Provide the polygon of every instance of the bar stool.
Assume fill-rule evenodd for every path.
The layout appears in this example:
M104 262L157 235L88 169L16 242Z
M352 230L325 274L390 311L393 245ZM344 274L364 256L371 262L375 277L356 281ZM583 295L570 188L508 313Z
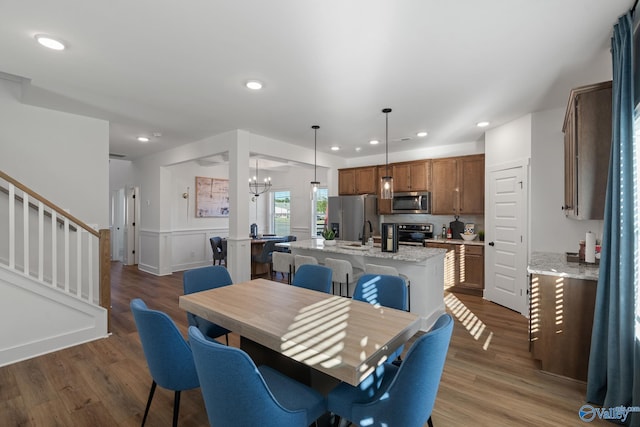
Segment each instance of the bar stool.
M319 264L318 260L314 257L312 256L298 255L294 255L294 261L293 274L295 277L295 272L298 268L300 266L306 264L310 264L317 265Z
M391 266L387 266L372 264L365 264L365 274L375 274L397 276L402 277L405 281L407 285L407 296L408 300L407 305L408 306L407 311L410 311L410 282L409 278L405 275L399 273L395 267Z
M349 297L349 283L355 283L359 277L363 274L363 271L359 269L354 269L349 261L339 259L325 258L324 265L332 270L332 281L340 284L339 296L342 296L342 283L346 283L346 297Z
M295 266L295 259L293 255L286 252L282 252L274 251L272 254L272 261L273 265L272 270L275 274L279 272L284 276L285 272L287 275L287 283L291 285L291 279L294 272Z

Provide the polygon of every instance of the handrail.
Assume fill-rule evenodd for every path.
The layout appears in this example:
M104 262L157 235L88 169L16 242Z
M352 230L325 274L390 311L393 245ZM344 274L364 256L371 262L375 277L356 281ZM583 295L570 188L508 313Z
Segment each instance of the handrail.
M111 315L110 276L110 231L107 229L96 230L74 216L68 213L58 206L9 176L0 169L0 178L22 191L22 192L39 201L53 211L73 222L77 226L94 236L98 239L98 281L99 293L98 298L100 306L107 310L107 330L111 332ZM25 198L22 198L23 203Z
M99 232L88 225L63 209L59 207L34 191L30 189L6 174L0 170L0 178L1 178L9 182L22 191L26 193L40 201L51 209L61 213L70 220L80 227L84 229L88 232L99 238L100 236Z

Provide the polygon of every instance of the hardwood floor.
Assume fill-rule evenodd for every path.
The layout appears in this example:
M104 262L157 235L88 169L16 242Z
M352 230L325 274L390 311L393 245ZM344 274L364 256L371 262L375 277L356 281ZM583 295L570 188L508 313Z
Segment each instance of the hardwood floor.
M124 267L118 263L112 263L112 334L109 338L81 345L12 365L0 369L0 426L140 426L151 381L128 303L132 298L141 297L150 307L164 311L175 320L182 332L186 334L186 315L178 306L178 298L182 293L182 273L159 277L141 272L135 267ZM475 296L446 293L447 308L456 318L453 335L433 415L435 426L576 426L584 424L578 417L578 411L584 402L585 384L541 373L528 351L527 320L516 313ZM200 389L182 392L179 426L203 426L208 424ZM172 417L173 393L158 387L147 422L147 426L170 426ZM237 346L240 338L232 334L229 344ZM605 425L600 420L594 420L590 425Z

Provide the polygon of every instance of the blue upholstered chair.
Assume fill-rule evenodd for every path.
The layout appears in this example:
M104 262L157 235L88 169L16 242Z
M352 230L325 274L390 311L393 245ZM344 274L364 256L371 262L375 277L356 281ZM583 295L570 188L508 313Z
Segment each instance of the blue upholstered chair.
M197 328L189 327L189 335L209 422L213 426L308 426L326 412L326 400L320 393L266 366L257 367L245 352L237 348L225 346L213 341L206 340Z
M185 271L183 275L183 287L185 295L193 293L230 285L233 283L228 271L224 266L208 266ZM188 312L187 314L188 325L198 327L206 337L213 339L225 335L227 346L228 344L228 330L207 320Z
M303 287L309 289L327 293L331 293L332 287L332 270L324 266L311 264L304 264L300 266L296 266L295 274L292 283L293 286Z
M149 370L153 379L142 423L144 426L157 385L175 392L174 397L173 426L177 426L181 391L199 387L199 383L190 346L184 339L173 320L163 312L149 309L141 299L133 299L130 305L138 331Z
M273 273L272 264L272 254L276 248L275 244L282 241L281 239L267 240L264 244L262 250L259 254L252 256L252 261L256 263L265 264L269 264L269 278L271 278Z
M353 295L353 299L367 302L374 305L379 305L406 311L407 309L407 288L405 280L398 276L374 274L365 274L359 278ZM392 362L398 359L402 353L404 346L400 346L394 353L389 356L388 361Z
M426 421L432 427L431 415L445 362L453 327L453 320L450 314L444 314L436 322L431 331L417 339L408 351L404 361L399 367L391 364L382 364L357 387L342 382L328 394L328 410L358 426L387 426L422 427Z

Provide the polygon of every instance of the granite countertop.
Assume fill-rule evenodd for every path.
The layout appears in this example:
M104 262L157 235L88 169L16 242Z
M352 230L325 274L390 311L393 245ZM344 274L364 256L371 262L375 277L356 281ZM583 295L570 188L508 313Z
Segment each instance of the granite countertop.
M399 246L399 250L395 253L389 252L382 252L378 244L373 247L365 246L361 246L359 242L355 242L336 240L336 246L330 246L324 245L324 240L320 239L305 240L289 242L287 246L293 249L297 248L311 250L315 250L332 253L337 253L349 255L357 255L376 258L390 259L409 262L422 262L433 257L442 256L447 252L444 249L428 248L417 246Z
M463 239L445 239L439 238L425 239L425 242L430 243L441 243L465 245L469 245L484 246L486 242L478 240L476 236L476 239L471 241L467 241Z
M565 253L533 252L529 261L528 272L534 274L540 274L557 276L588 280L598 280L599 271L599 267L594 265L587 265L574 262L567 262Z

